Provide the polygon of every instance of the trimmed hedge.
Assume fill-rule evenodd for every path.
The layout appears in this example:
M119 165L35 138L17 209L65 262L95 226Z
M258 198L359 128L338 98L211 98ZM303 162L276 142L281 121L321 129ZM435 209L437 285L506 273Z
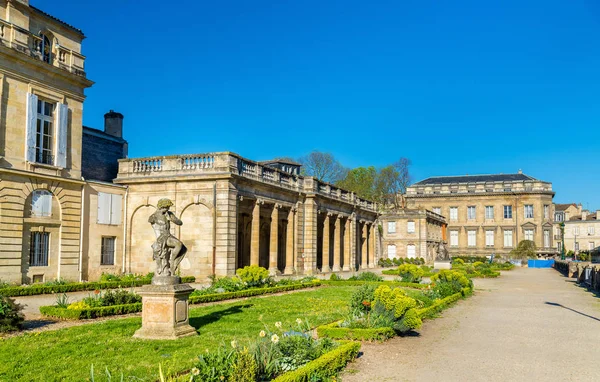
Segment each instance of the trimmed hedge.
M42 315L62 319L70 319L74 320L91 319L108 316L142 312L142 303L135 303L133 304L129 304L80 309L74 309L60 308L56 306L43 306L39 308Z
M248 289L234 292L230 292L211 294L196 296L190 296L189 301L190 304L196 304L220 301L229 299L249 297L266 294L278 293L288 291L317 287L322 283L318 281L314 281L309 283L295 284L265 288L260 288Z
M332 339L345 340L374 341L382 341L394 337L396 334L393 328L388 327L363 329L361 328L347 328L338 326L340 321L335 322L317 327L317 333L319 337L327 337Z
M316 359L297 369L286 373L274 379L273 382L310 382L316 374L320 377L329 377L334 376L347 365L347 363L356 358L361 346L360 342L351 341L347 342L345 341L340 346Z
M436 314L447 308L447 307L464 297L469 296L472 292L472 288L463 288L461 292L457 293L435 302L431 306L421 309L417 309L417 313L421 319L434 318Z
M383 269L382 274L387 275L393 275L398 276L399 274L397 268L395 269L384 270ZM425 272L422 277L430 277L436 273L433 272Z
M60 308L56 306L43 306L39 308L42 315L55 318L71 320L92 319L100 317L142 312L142 303L129 304L90 308L80 309L74 309ZM193 296L189 298L189 304L196 304L226 300L253 296L309 288L320 286L320 282L311 282L311 283L288 285L278 287L266 288L259 288L227 293L211 294L200 296Z
M343 286L359 286L367 284L377 285L381 285L383 284L398 287L404 287L416 289L427 289L429 284L408 283L404 282L390 281L382 281L378 282L370 281L355 281L351 280L345 281L325 280L321 280L322 285Z
M126 288L143 286L151 283L151 279L139 279L141 280L124 281L90 282L73 283L58 285L43 285L21 286L17 286L0 289L0 295L12 297L17 296L26 296L43 294L62 293L108 289L112 289L121 287ZM191 283L195 282L195 276L187 276L181 278L183 283Z

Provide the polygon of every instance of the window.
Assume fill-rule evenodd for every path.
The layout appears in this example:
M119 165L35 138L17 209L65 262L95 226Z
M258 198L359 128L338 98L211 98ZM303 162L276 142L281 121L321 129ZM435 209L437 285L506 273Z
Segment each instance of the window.
M577 227L573 227L573 234L575 235L579 235L580 233L579 227L575 226Z
M555 214L555 218L554 220L558 222L563 221L563 215L561 213L557 213Z
M544 217L545 219L549 219L549 205L544 205Z
M36 136L35 151L35 161L39 163L52 165L54 164L53 149L54 110L55 104L38 99L37 106Z
M574 244L574 251L577 252L579 251L579 244L580 243L576 242Z
M114 265L115 255L115 245L116 237L102 237L101 250L101 265Z
M52 59L52 47L50 39L45 35L44 34L40 34L40 36L42 40L40 43L40 52L42 55L42 60L47 63L51 63Z
M533 241L534 239L534 231L531 229L526 229L524 230L525 240Z
M407 245L407 257L410 258L416 258L416 249L415 245L411 244Z
M433 207L433 212L439 215L441 215L441 207Z
M544 248L550 248L550 231L548 230L544 230L544 234L543 232L544 238L543 236L544 244Z
M458 207L450 207L450 220L456 221L457 219L458 221Z
M591 251L595 249L595 243L593 242L589 242L588 245L588 249Z
M476 231L468 231L468 245L469 247L473 247L476 246Z
M494 245L494 231L492 230L487 230L486 233L486 247L493 247Z
M407 224L407 233L415 233L415 222L413 221L409 221Z
M504 247L512 247L513 245L513 231L511 230L505 230L504 233Z
M46 232L31 232L30 251L29 266L48 266L49 240L50 233Z
M467 209L467 217L470 221L471 220L476 218L476 207L474 206L468 206Z
M589 226L588 229L588 235L594 235L595 231L595 230L593 226Z
M485 209L485 218L488 219L494 219L494 207L492 206L486 206Z
M388 222L388 233L396 233L396 222L394 221L390 222Z
M504 208L504 219L512 219L512 205L505 205Z
M104 224L117 225L121 224L121 209L122 197L121 195L98 192L98 224Z
M388 253L388 257L389 259L393 259L396 258L396 246L394 245L388 245L387 248Z
M561 252L562 252L562 242L558 242L557 244L558 248L558 251Z
M459 235L458 231L454 230L452 231L450 231L450 246L455 247L459 246L458 233Z
M35 190L32 195L31 214L36 217L50 217L52 214L52 195L49 191L43 190Z
M529 218L533 218L534 216L533 209L533 205L525 205L524 208L524 216L526 219Z

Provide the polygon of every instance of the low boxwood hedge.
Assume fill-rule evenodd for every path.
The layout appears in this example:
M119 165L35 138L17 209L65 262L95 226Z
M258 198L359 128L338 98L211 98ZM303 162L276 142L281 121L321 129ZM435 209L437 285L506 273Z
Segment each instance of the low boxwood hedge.
M325 378L334 376L347 365L347 363L356 358L361 346L360 342L350 341L344 341L340 346L303 366L294 371L288 372L274 379L273 382L308 382L314 380L316 376L321 378Z
M416 289L428 289L428 284L411 283L394 281L382 281L378 282L374 281L367 281L345 280L340 281L336 280L321 280L322 285L343 286L359 286L367 284L380 285L384 284L397 287L404 287Z
M422 309L417 309L417 313L421 319L435 318L436 314L445 309L455 302L464 297L469 296L472 292L472 288L463 288L460 292L449 296L443 299L439 300L435 302L430 306Z
M55 306L44 306L40 307L41 314L45 316L61 319L69 319L73 320L90 319L107 316L134 313L142 311L142 303L129 304L80 309L72 309L62 308ZM238 298L248 297L266 294L283 292L320 286L319 281L314 282L288 285L269 288L261 288L251 289L234 292L193 296L189 298L189 304L196 304L219 301Z
M345 340L372 341L382 341L394 337L396 334L393 328L388 327L363 329L359 328L351 328L339 327L340 320L335 322L317 327L317 333L319 337L327 337L332 339Z
M151 279L139 279L141 280L123 281L91 282L81 282L58 285L42 285L20 286L9 287L0 289L0 295L12 297L17 296L26 296L43 294L62 293L96 290L111 289L122 287L124 288L144 286L151 283ZM191 283L195 282L195 276L187 276L182 278L182 283Z

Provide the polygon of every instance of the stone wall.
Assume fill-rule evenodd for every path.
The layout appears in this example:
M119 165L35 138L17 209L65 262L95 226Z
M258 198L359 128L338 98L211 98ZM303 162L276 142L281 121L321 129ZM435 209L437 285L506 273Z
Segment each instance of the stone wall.
M122 139L111 136L99 130L84 128L83 132L82 147L82 176L87 180L97 180L110 182L117 177L118 169L118 160L126 157L126 141Z

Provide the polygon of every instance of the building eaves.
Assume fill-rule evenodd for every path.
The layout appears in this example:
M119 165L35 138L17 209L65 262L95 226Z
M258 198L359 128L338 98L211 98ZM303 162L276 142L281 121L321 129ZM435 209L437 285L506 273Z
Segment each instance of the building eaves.
M62 25L67 27L78 33L83 37L85 37L85 36L82 30L75 27L51 15L32 5L29 5L30 8L39 13L55 21L56 21Z

